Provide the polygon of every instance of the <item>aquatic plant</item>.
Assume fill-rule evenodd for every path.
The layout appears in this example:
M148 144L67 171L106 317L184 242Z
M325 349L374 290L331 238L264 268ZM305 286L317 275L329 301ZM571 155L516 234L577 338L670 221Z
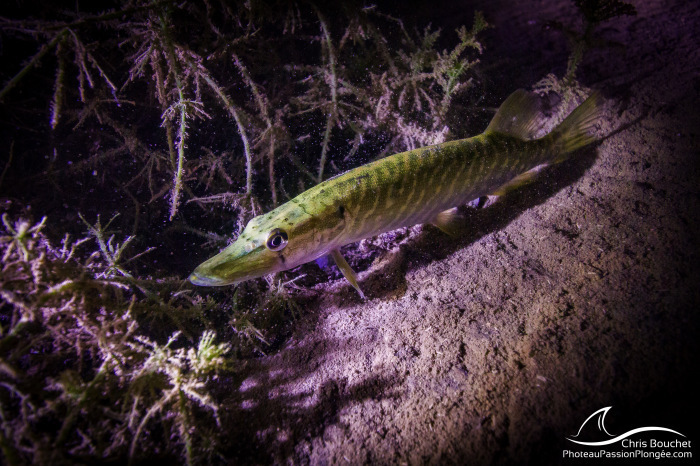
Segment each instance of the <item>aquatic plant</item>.
M610 42L595 39L593 34L596 27L602 22L624 15L636 15L636 8L631 4L617 0L574 0L574 3L584 19L584 29L582 33L577 33L560 25L555 26L567 33L572 49L567 65L567 70L564 77L564 80L571 82L575 79L576 72L585 52L591 47L611 46Z
M161 305L174 312L181 306L192 321L208 306L203 300L182 290L172 293L159 281L136 280L125 266L139 255L123 260L132 238L119 242L113 234L108 239L100 222L88 226L88 236L74 240L67 234L57 246L45 236L46 218L35 224L22 219L12 221L6 213L2 218L5 232L0 238L0 252L3 258L0 292L3 301L0 332L0 446L9 464L55 464L87 458L139 458L143 453L138 448L141 435L149 426L149 448L168 456L168 444L183 445L189 463L198 442L198 431L193 432L193 411L205 409L217 420L218 405L206 391L206 383L219 372L229 368L231 360L224 359L230 345L214 342L216 333L205 330L195 348L172 348L181 333L176 331L163 345L140 333L139 317ZM153 439L155 420L164 431L161 439Z
M636 15L636 9L633 5L617 0L572 0L580 15L583 30L577 30L566 26L558 21L550 21L546 24L552 29L563 32L567 37L571 50L567 63L567 67L563 77L559 78L554 74L548 74L534 86L534 90L541 94L553 93L561 97L563 103L559 107L558 117L569 111L570 107L581 101L589 93L576 79L578 68L588 50L595 48L611 47L619 44L601 39L595 32L600 23L625 15Z
M40 48L0 91L0 101L7 102L36 69L48 72L47 57L52 54L54 70L49 119L54 141L61 136L61 126L89 131L98 123L106 134L92 134L101 149L78 157L61 153L53 143L56 159L70 157L71 172L100 163L112 165L129 157L129 180L123 186L140 206L168 197L168 219L174 220L185 198L206 209L202 200L225 194L221 202L234 202L244 218L258 211L257 198L262 195L274 206L279 202L279 190L292 194L283 185L286 178L297 184L295 177L281 176L275 166L281 161L307 175L311 183L327 178L329 163L337 170L355 156L364 144L382 153L443 140L447 131L446 118L454 97L474 84L470 72L483 48L476 37L487 25L478 13L471 29L458 28L456 45L452 49L436 50L441 31L428 29L413 34L401 21L369 7L341 11L322 6L290 3L285 8L273 8L265 2L204 4L141 0L105 12L68 14L56 11L56 20L3 19L3 33L10 39L39 42ZM207 33L195 37L187 33L190 21L208 25ZM243 169L244 179L231 177L237 166ZM255 188L256 181L267 178L267 189ZM400 41L389 42L388 33L400 37ZM144 138L144 124L153 130ZM315 131L322 120L323 131ZM162 132L156 131L156 117Z

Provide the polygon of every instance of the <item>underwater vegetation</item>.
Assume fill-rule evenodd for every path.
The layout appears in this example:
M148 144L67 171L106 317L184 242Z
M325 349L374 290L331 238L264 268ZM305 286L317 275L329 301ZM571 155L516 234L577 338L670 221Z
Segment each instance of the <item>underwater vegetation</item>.
M607 41L595 35L601 23L625 15L636 16L636 9L633 5L617 0L573 0L579 12L582 31L566 26L558 21L548 21L546 26L553 30L563 32L567 38L571 51L564 76L560 78L553 74L549 74L533 86L534 90L542 95L553 94L559 97L561 101L555 116L560 118L563 112L575 101L585 97L587 91L576 78L577 71L587 51L593 48L599 48L620 47L622 44Z
M106 237L105 226L88 224L88 235L77 240L67 235L57 244L45 237L46 218L33 225L23 220L12 220L4 213L2 220L6 235L0 237L0 251L3 260L1 297L3 301L0 352L1 419L0 444L8 464L52 464L96 458L133 457L140 449L143 432L148 432L154 454L164 454L168 442L184 445L186 459L192 461L194 436L202 436L201 426L193 430L196 410L206 410L217 423L217 405L205 389L206 383L228 368L231 361L224 358L230 350L230 344L215 342L216 334L210 330L204 331L193 346L173 348L183 332L175 331L162 345L143 334L138 323L140 318L158 319L157 313L182 313L190 320L199 318L211 304L187 292L168 289L168 284L135 279L125 266L139 254L126 259L123 255L133 237L119 242L113 235ZM161 433L153 432L149 422L157 418Z
M0 92L1 125L0 224L0 451L6 464L73 464L77 462L138 462L151 457L189 463L227 462L221 427L225 413L215 389L231 382L246 360L275 350L284 340L312 292L280 275L213 292L196 290L183 280L195 264L228 243L249 220L340 172L384 156L474 134L486 117L482 104L486 84L478 65L484 50L480 34L489 26L478 12L456 31L413 25L373 5L348 1L335 6L303 1L208 1L135 0L93 3L17 2L3 5L0 14L2 72ZM555 83L575 84L573 70L570 79L551 78L541 92L557 91ZM592 14L590 25L608 19ZM587 44L592 33L585 32L578 42Z
M349 163L368 145L376 157L377 137L383 154L445 140L448 114L453 98L473 84L469 72L482 48L475 36L487 26L478 13L471 28L455 31L456 46L438 51L439 30L410 31L401 21L369 7L353 9L350 3L326 13L312 3L269 3L233 4L186 3L180 8L173 2L137 2L106 13L80 14L64 21L4 20L3 30L7 35L36 38L42 47L0 91L0 100L6 101L34 68L51 57L55 70L48 122L54 131L87 132L86 123L95 119L103 133L91 142L101 145L97 160L102 163L130 154L138 167L124 188L133 191L148 189L148 203L167 197L168 219L173 220L183 202L232 205L254 212L259 208L257 198L264 195L266 204L277 205L281 191L295 191L278 172L283 160L306 177L293 183L316 183L327 177L330 165ZM187 31L196 24L207 25L206 34L193 36ZM154 134L143 135L146 117ZM390 45L385 35L389 32L398 38ZM329 24L328 13L340 24ZM210 133L196 137L193 133L202 131ZM268 184L256 190L257 181Z

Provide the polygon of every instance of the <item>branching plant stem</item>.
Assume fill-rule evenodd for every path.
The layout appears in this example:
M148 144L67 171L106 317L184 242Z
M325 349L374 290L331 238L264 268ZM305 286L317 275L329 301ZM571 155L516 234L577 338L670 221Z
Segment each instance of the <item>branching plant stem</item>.
M161 29L165 43L165 47L171 69L175 82L178 94L179 101L177 105L179 108L179 124L177 142L177 164L174 176L170 207L170 212L169 219L172 220L177 213L182 187L182 179L185 156L184 152L186 141L186 127L187 108L185 101L184 91L177 59L172 41L170 37L165 15L160 16Z
M14 86L18 84L27 73L40 62L44 55L54 48L64 38L69 29L65 28L55 35L52 40L42 46L40 49L22 69L0 90L0 102L2 102L5 96Z
M54 92L51 109L51 126L54 130L58 124L60 113L62 109L64 89L64 85L66 62L62 52L62 45L65 39L58 42L56 49L57 62L58 60L55 82Z
M155 43L150 58L151 64L156 80L156 86L157 96L161 106L161 112L164 114L168 107L167 98L167 94L165 88L165 81L161 59L162 51L158 43ZM172 124L168 118L163 121L166 131L167 144L172 168L175 169L176 165L175 158L175 147Z
M7 172L13 160L14 154L14 140L10 142L9 154L8 159L2 172L0 175L0 187L1 187L4 181Z
M253 169L252 164L252 155L248 138L238 111L224 91L208 73L200 73L200 76L217 95L221 100L227 110L235 120L238 130L244 146L244 150L246 158L246 195L251 196L253 187L252 180Z
M336 71L336 59L331 37L325 18L318 9L316 10L324 37L329 68L330 70L330 78L329 82L331 97L330 111L328 112L327 119L318 171L317 182L323 181L324 170L326 162L329 143L332 131L337 122L338 112L337 86L338 82Z
M241 61L237 55L233 54L234 62L253 95L257 106L266 124L266 131L269 135L268 167L270 187L273 205L276 207L278 203L276 187L275 172L274 168L275 146L276 141L272 123L269 114L269 110L267 105L257 86L250 75L246 67ZM246 188L248 194L248 182ZM252 190L252 182L250 187Z

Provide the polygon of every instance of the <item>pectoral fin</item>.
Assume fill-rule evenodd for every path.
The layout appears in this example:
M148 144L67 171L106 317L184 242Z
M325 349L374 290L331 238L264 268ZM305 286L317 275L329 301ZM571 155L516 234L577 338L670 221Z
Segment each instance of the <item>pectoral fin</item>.
M455 237L464 229L463 226L464 216L460 214L457 207L455 207L438 213L431 223L448 235Z
M329 257L330 256L326 255L316 259L315 261L319 268L323 269L329 266L329 261L330 263Z
M355 273L347 262L342 255L338 249L333 249L330 254L343 275L358 292L362 299L366 299L364 294L358 285L357 278Z

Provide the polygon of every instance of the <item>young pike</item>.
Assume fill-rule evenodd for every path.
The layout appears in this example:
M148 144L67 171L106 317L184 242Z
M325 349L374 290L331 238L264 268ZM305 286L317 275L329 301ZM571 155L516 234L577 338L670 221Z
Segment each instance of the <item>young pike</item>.
M563 122L547 135L538 139L532 139L540 118L539 97L518 89L503 103L484 133L474 137L430 146L396 154L356 168L321 183L268 213L252 219L234 243L196 268L189 278L194 285L217 286L233 284L275 272L289 269L329 254L354 288L364 297L353 271L339 252L341 246L391 230L420 223L431 222L445 232L453 233L457 207L483 195L500 195L531 180L543 166L563 161L574 151L594 141L590 133L597 114L598 96L594 94L572 112Z

